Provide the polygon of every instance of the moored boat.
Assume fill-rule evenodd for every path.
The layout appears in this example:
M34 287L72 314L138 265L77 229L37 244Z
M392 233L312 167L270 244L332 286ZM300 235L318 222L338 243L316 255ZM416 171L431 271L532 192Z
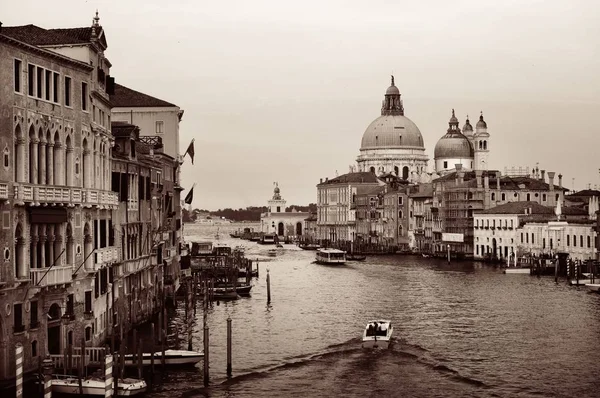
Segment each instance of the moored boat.
M79 395L80 391L78 378L70 375L53 375L51 383L53 393L62 394L74 394ZM131 378L118 379L118 389L117 396L132 396L143 393L147 390L147 385L145 381ZM83 394L89 396L105 396L105 382L103 378L93 377L82 379L82 384Z
M600 292L600 284L598 283L589 283L584 286L589 290L593 292Z
M316 250L320 248L321 247L319 244L309 243L307 244L300 244L299 247L304 250Z
M341 250L335 249L318 249L316 255L316 261L318 264L331 265L341 265L345 264L346 260L346 252Z
M531 272L530 268L526 267L510 267L503 270L504 275L505 274L530 274Z
M235 291L238 295L243 296L249 296L252 288L252 285L240 284L236 286ZM214 292L220 294L224 294L228 292L232 292L234 287L230 286L219 286L214 288Z
M350 253L352 254L346 254L346 257L347 261L363 261L367 260L365 255L355 254Z
M277 255L277 251L274 249L270 249L268 252L268 256L272 257L276 257Z
M363 333L362 342L362 348L388 348L390 343L391 337L393 332L393 328L390 320L374 320L368 322Z
M165 365L175 366L194 365L202 360L204 356L202 352L183 350L177 350L169 349L165 351ZM133 354L126 354L124 357L125 366L136 366ZM143 353L143 365L147 366L151 365L152 353ZM161 360L162 352L158 351L153 354L155 363Z

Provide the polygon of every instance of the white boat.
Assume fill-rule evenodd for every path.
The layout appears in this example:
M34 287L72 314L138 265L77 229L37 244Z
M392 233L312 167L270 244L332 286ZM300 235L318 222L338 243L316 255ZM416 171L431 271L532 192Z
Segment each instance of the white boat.
M203 360L204 354L201 352L182 350L175 350L169 349L165 351L165 364L173 366L193 365ZM124 357L125 366L136 366L133 354L126 354ZM147 366L151 365L151 353L143 353L143 365ZM161 361L162 351L154 352L154 363L158 365Z
M368 322L363 333L362 342L362 348L388 348L391 338L393 332L393 328L390 320L374 320Z
M577 280L575 279L571 279L570 281L569 279L569 284L573 286L577 286L590 285L592 284L592 280L590 279L581 279Z
M505 274L530 274L531 272L530 268L522 267L508 267L510 268L505 268L503 272Z
M341 265L345 264L346 260L346 252L341 250L335 249L317 249L316 254L316 261L318 264L333 265Z
M52 375L52 392L59 394L74 394L79 395L79 382L76 376L65 375ZM143 393L147 390L147 385L145 381L131 378L118 379L118 396L132 396ZM91 377L82 380L83 395L91 396L105 396L105 382L103 378Z
M600 292L600 284L598 283L589 283L584 286L589 290L593 292Z

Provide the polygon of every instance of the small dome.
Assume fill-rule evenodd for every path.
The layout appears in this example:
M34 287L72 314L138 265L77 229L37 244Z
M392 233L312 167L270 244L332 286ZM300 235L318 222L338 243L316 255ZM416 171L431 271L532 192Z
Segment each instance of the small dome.
M483 114L481 114L479 120L476 125L476 128L482 128L486 129L487 127L487 123L484 121Z
M280 189L276 186L274 189L274 193L278 194L280 193Z
M392 85L388 87L386 91L386 95L400 95L399 89L394 85Z
M398 148L411 147L424 148L422 135L415 123L405 116L399 115L385 115L377 118L369 125L363 135L361 145L361 150L367 149L386 148Z
M470 123L468 116L467 117L465 124L462 129L463 133L466 134L467 132L471 132L473 131L473 127L472 126Z
M458 132L449 132L439 139L435 147L434 152L434 158L437 159L446 158L455 159L474 158L474 150L472 144L466 136Z

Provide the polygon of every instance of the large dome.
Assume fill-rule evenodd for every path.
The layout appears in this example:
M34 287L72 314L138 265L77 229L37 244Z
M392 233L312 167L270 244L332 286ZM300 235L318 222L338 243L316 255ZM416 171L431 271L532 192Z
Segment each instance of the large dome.
M446 158L455 159L474 158L474 150L468 138L459 132L448 132L446 135L442 136L435 146L434 153L434 159Z
M363 135L361 145L361 150L368 149L377 149L398 148L415 147L424 149L423 139L421 133L415 123L408 118L402 115L383 115L374 120L367 128Z

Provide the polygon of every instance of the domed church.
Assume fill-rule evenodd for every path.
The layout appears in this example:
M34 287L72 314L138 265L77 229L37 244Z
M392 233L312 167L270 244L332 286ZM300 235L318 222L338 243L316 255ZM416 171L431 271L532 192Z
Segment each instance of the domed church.
M420 181L421 175L426 175L428 158L426 154L421 132L414 122L404 115L404 109L399 89L395 85L393 75L391 81L391 86L387 88L381 110L381 116L374 120L367 128L363 135L361 144L360 153L357 159L358 170L364 172L370 171L379 175L386 173L393 173L403 179L414 182Z
M439 175L443 175L455 171L457 163L461 165L462 170L468 171L473 170L487 170L487 164L489 151L488 147L489 135L487 132L487 125L483 118L482 113L476 127L476 131L474 135L468 116L461 132L458 121L453 108L451 117L449 121L449 127L446 134L440 138L435 147L434 152L435 172Z

